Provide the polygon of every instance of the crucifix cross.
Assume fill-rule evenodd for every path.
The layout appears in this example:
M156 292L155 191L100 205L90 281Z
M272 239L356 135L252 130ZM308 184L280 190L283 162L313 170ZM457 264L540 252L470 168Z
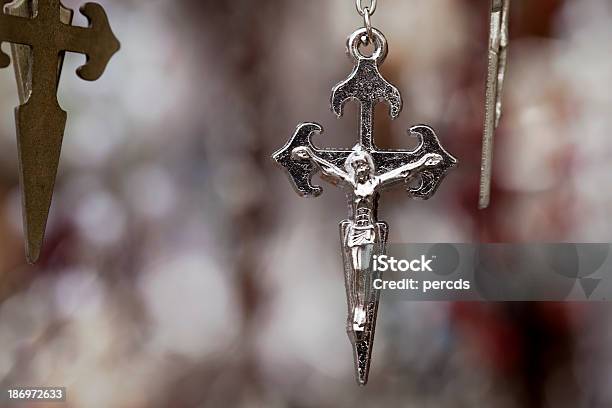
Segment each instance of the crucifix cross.
M349 219L340 222L340 234L347 292L348 316L347 321L347 332L353 345L357 382L364 386L368 378L380 292L373 287L374 280L380 278L380 272L373 270L373 256L384 254L388 236L388 225L378 220L377 208L380 191L403 183L413 198L429 199L433 195L447 173L457 163L456 159L444 150L433 130L427 126L415 126L410 129L410 134L418 137L420 144L413 150L378 150L375 145L373 135L374 106L382 100L389 105L391 118L397 118L402 108L402 99L399 91L381 76L379 69L387 54L387 42L382 33L372 28L375 50L371 56L364 56L358 48L368 32L364 27L352 34L348 41L348 51L356 62L354 70L348 78L334 87L331 99L331 110L339 117L343 115L343 107L348 100L356 100L360 105L360 142L351 149L318 149L312 142L312 137L324 130L316 123L300 124L287 144L273 155L273 159L286 170L291 182L299 195L315 197L322 193L322 188L312 184L312 177L319 172L323 179L344 189L349 203Z
M59 0L18 0L10 4L12 0L0 0L5 14L0 13L0 42L13 43L12 52L15 64L21 105L15 109L22 195L24 228L27 258L32 263L38 259L42 245L56 176L67 115L60 107L57 98L57 93L64 51L86 54L87 62L77 70L77 75L85 80L94 81L102 75L109 60L120 46L110 27L104 9L96 3L87 3L79 10L89 21L89 27L71 26L72 12L64 7ZM9 56L0 51L0 67L7 67L10 62Z

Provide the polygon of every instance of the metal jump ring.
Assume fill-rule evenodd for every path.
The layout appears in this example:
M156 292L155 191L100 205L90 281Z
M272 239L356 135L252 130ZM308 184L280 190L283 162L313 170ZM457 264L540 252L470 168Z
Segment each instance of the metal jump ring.
M367 36L367 28L360 28L353 33L349 38L347 44L350 55L357 60L375 60L378 64L382 64L387 56L388 48L387 40L381 32L375 28L372 29L373 42L375 46L374 51L370 57L363 55L358 48L363 44L362 37Z

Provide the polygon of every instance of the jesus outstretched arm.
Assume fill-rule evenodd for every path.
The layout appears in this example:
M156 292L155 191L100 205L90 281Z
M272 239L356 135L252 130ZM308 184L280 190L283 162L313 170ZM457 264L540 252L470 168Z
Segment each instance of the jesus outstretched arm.
M412 176L420 170L429 167L434 167L441 163L443 159L441 155L433 153L428 153L416 161L402 166L383 174L378 177L380 185L381 186L387 185L402 181Z
M325 176L337 183L341 183L353 185L353 180L347 173L337 166L330 162L316 155L311 148L305 146L294 148L292 155L294 157L303 160L312 160Z

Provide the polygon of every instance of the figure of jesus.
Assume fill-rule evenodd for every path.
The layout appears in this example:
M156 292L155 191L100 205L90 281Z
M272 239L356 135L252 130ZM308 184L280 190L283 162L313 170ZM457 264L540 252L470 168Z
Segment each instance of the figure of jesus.
M376 203L380 190L395 184L408 181L425 168L432 168L443 162L442 156L435 153L426 154L418 160L382 174L377 174L371 154L360 146L356 145L345 162L343 169L316 155L310 147L297 147L291 152L294 158L302 160L311 160L323 174L325 180L344 188L349 198L351 211L350 224L343 239L345 250L350 252L354 281L350 283L352 295L356 302L356 306L353 312L353 328L357 331L362 330L366 322L367 307L366 302L372 289L371 275L370 271L375 245L380 244L376 215Z

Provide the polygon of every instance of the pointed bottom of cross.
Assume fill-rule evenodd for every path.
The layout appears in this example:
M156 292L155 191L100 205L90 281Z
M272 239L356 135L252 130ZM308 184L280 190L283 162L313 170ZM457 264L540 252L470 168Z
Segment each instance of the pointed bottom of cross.
M348 333L352 343L354 355L356 380L359 386L364 386L367 384L368 380L371 358L372 344L371 332L369 331L356 332L352 330Z
M16 108L17 139L20 168L20 183L22 191L22 196L24 224L24 231L26 242L26 255L28 262L33 263L38 259L42 246L58 168L67 115L56 102L49 105L42 105L35 99L30 98L26 104Z
M29 243L27 244L26 245L26 258L28 263L31 264L35 264L39 260L41 251L41 245L39 244L33 244Z

